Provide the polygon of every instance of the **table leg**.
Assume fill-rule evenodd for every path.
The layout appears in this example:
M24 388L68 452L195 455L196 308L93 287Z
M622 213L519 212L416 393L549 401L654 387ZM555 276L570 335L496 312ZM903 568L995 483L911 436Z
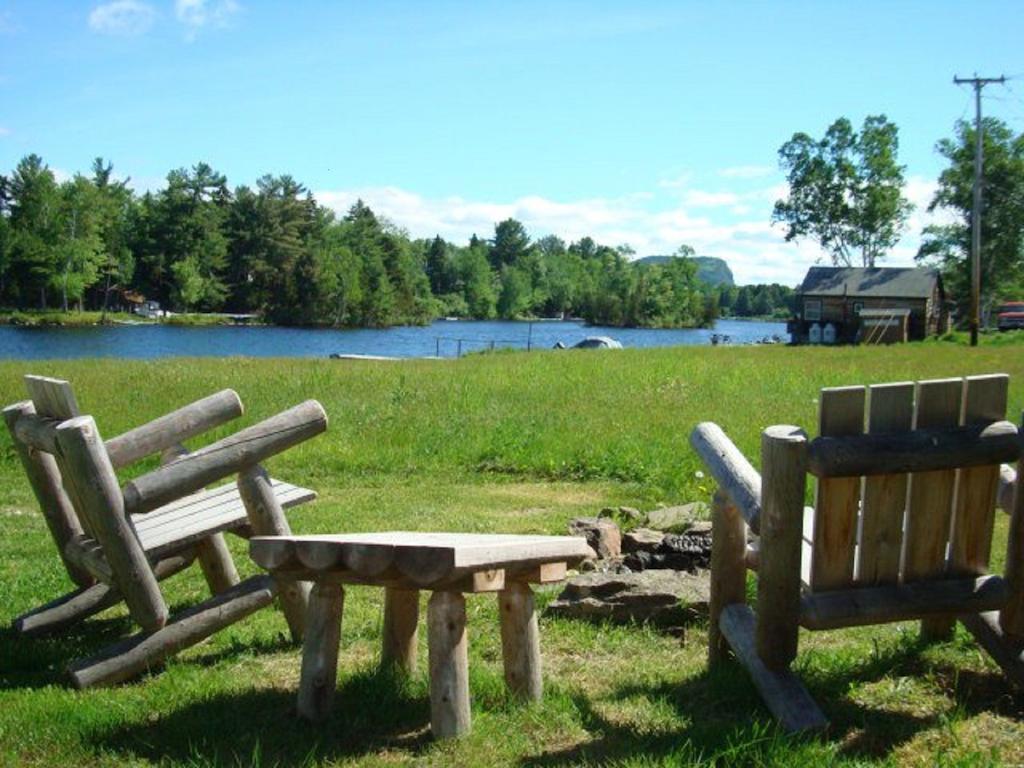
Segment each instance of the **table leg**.
M541 659L538 622L535 610L533 592L526 583L512 581L498 595L505 680L508 687L514 694L529 700L540 700L542 693Z
M468 659L466 633L466 612L464 596L459 592L435 591L428 602L428 635L431 711L431 726L435 738L449 738L469 732L471 724L468 679Z
M303 649L297 711L301 717L316 722L326 719L330 714L336 689L337 667L344 600L344 590L340 584L318 583L311 590Z
M382 666L393 665L410 675L414 674L417 666L417 639L419 612L419 591L393 588L385 588L382 657Z

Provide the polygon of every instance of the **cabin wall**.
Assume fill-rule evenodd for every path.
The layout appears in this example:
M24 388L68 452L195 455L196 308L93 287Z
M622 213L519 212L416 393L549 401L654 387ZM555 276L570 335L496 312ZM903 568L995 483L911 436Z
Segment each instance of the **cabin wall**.
M949 319L943 320L944 308L936 288L931 298L885 298L850 295L844 296L831 296L808 294L799 295L797 303L797 316L788 324L795 343L808 343L809 328L816 322L821 326L831 323L836 327L837 343L855 343L860 340L858 333L861 329L859 314L860 309L907 309L911 311L906 329L906 338L910 340L921 340L927 336L943 332L942 327ZM820 314L813 311L820 305ZM809 306L808 302L818 302Z

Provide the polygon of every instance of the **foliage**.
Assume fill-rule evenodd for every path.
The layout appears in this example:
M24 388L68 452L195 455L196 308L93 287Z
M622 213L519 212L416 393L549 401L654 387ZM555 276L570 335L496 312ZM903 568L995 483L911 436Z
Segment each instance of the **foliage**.
M97 157L90 178L79 176L60 185L39 156L29 155L8 179L0 177L0 304L50 308L56 296L61 308L127 309L138 293L176 311L221 311L258 314L276 324L380 327L405 323L426 323L438 316L487 318L580 317L595 324L661 327L707 325L715 319L719 301L718 290L701 282L692 247L681 246L676 257L663 263L634 262L629 246L609 247L586 237L568 245L552 234L533 241L522 223L512 218L497 223L490 241L473 236L465 247L441 239L415 240L376 214L360 199L340 218L319 205L307 189L290 176L263 175L253 187L228 188L226 177L205 163L170 172L164 189L135 197L125 180L114 179L112 165Z
M1008 300L1021 300L1024 296L1024 133L1016 135L1007 125L995 118L985 118L983 125L983 172L981 232L981 292L983 312L987 315L993 306ZM940 267L947 290L965 309L970 296L971 274L971 227L976 133L972 123L958 121L954 137L940 140L936 148L949 164L939 176L939 185L928 211L946 210L954 214L955 220L949 223L928 225L924 230L922 244L917 255L919 260L935 263Z
M820 141L804 133L797 133L779 149L780 164L787 174L789 198L775 202L773 221L787 224L786 241L812 237L827 251L837 266L852 266L858 253L863 266L873 267L898 240L912 207L902 193L904 167L897 164L898 130L884 115L866 117L859 133L855 132L849 120L841 117L829 127Z

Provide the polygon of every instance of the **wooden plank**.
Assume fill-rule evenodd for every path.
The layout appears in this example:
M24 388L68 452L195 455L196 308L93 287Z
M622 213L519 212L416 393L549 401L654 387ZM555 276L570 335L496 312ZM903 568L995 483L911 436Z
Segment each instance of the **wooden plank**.
M864 482L858 560L855 576L857 583L871 585L894 584L898 581L904 522L907 502L908 476L904 473L866 477ZM869 386L868 434L889 434L909 431L913 425L913 409L914 387L913 381Z
M341 628L345 593L341 585L318 583L312 589L309 605L309 619L303 649L297 709L299 716L314 722L321 722L329 716L335 695Z
M992 575L959 579L934 579L902 584L855 588L803 595L801 599L801 625L808 629L819 630L901 621L940 615L993 610L1003 606L1009 595L1009 587L1001 577Z
M162 664L164 660L178 651L196 644L223 628L249 615L272 602L276 588L268 576L254 576L227 591L180 614L173 622L153 633L142 632L105 649L95 656L73 662L68 668L74 687L79 689L120 683Z
M691 432L690 443L718 485L729 497L755 534L759 532L761 508L761 476L716 423L702 422Z
M552 562L539 565L520 568L513 566L507 566L505 570L507 580L525 583L542 584L556 583L565 580L568 571L566 562Z
M68 381L53 378L31 375L26 375L24 379L29 395L35 404L37 413L42 416L66 420L80 415L78 405L73 391Z
M784 669L796 657L799 625L802 524L806 483L806 434L796 426L780 425L767 428L762 434L763 503L760 540L761 558L758 574L758 618L756 634L757 652L764 665L773 670Z
M744 520L725 492L720 489L714 496L712 507L712 541L709 610L709 664L715 664L727 657L728 646L719 629L719 618L723 609L730 604L746 602L746 574L745 559L747 534Z
M115 580L114 574L104 555L102 547L99 542L84 534L68 542L63 552L66 558L81 568L86 570L97 580L105 584L113 584Z
M852 584L854 567L854 547L856 538L858 506L860 501L861 479L857 477L821 479L817 480L810 580L811 590L838 589ZM838 437L861 434L864 428L865 387L860 386L823 389L820 394L819 423L819 434L826 437Z
M326 547L337 547L342 553L341 562L347 567L351 566L349 552L359 551L367 558L374 549L392 553L396 567L413 583L432 583L476 571L504 568L522 569L551 562L565 562L573 565L594 554L582 537L563 536L484 534L394 531L387 532L287 537L293 546L306 546L306 542L317 542ZM279 544L272 540L256 537L251 542L251 555L264 568L279 567L266 564L263 559L267 557L274 558Z
M13 425L13 434L23 443L33 449L49 454L54 454L56 450L56 428L63 420L41 416L28 412L20 416Z
M950 541L949 569L952 574L981 575L988 572L991 549L995 507L1000 479L1000 465L983 467L974 467L961 470L957 485ZM997 375L968 377L965 382L962 423L968 425L998 421L1005 418L1008 393L1008 375Z
M146 514L131 517L147 554L159 555L214 534L229 531L236 532L249 526L249 520L236 485L232 484L201 493ZM274 480L273 489L281 506L286 509L316 497L314 492Z
M956 473L953 469L932 472L916 473L911 475L904 548L903 580L908 582L932 577L941 574L945 569L947 543L949 538ZM955 426L959 423L963 385L962 379L946 379L919 382L917 387L915 429L926 429Z
M456 737L469 732L471 721L468 673L468 649L466 635L466 610L464 597L459 592L435 591L428 602L428 643L431 713L431 726L434 737L441 739Z
M773 670L765 666L755 647L755 621L753 613L747 605L734 603L723 609L720 624L721 630L738 659L747 671L768 708L784 729L791 732L823 730L829 723L799 679L788 668Z
M126 510L133 515L149 511L245 469L325 431L327 427L327 416L319 402L309 400L186 456L170 464L162 466L127 483L124 488L124 502Z
M211 429L241 415L243 408L239 396L232 390L226 389L176 410L134 429L106 441L107 450L112 464L116 467L123 467Z

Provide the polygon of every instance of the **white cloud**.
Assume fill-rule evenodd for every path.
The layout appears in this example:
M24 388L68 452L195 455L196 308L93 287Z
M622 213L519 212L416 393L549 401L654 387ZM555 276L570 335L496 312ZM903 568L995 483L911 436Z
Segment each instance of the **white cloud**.
M8 128L0 124L0 138L6 137L11 135L12 131Z
M743 179L749 179L762 178L775 172L775 169L769 166L755 165L746 165L733 167L720 170L719 175L726 178Z
M630 244L638 256L673 253L683 243L693 246L700 255L716 256L726 259L739 282L778 282L792 286L799 282L808 267L821 258L821 251L812 243L786 244L781 231L769 225L770 210L764 206L745 206L743 217L716 207L708 210L708 215L697 215L687 200L671 202L660 209L642 193L622 198L595 198L561 202L538 196L527 196L507 202L468 200L459 196L430 198L396 187L369 187L345 190L322 190L314 193L318 201L342 215L360 198L379 214L407 230L414 237L433 237L436 233L453 242L463 243L473 234L490 238L495 223L511 216L522 221L533 238L553 233L570 242L588 235L606 245ZM763 192L757 193L762 200L768 196Z
M88 24L93 31L103 34L123 36L137 36L145 33L151 28L156 18L156 12L153 7L139 0L115 0L97 6L89 13Z
M192 40L204 28L226 26L230 20L240 9L239 3L235 0L175 0L175 14L177 19L185 28L186 39Z
M735 193L729 192L709 192L698 190L688 190L684 196L684 202L688 205L694 207L722 207L735 206L740 203L741 196Z

